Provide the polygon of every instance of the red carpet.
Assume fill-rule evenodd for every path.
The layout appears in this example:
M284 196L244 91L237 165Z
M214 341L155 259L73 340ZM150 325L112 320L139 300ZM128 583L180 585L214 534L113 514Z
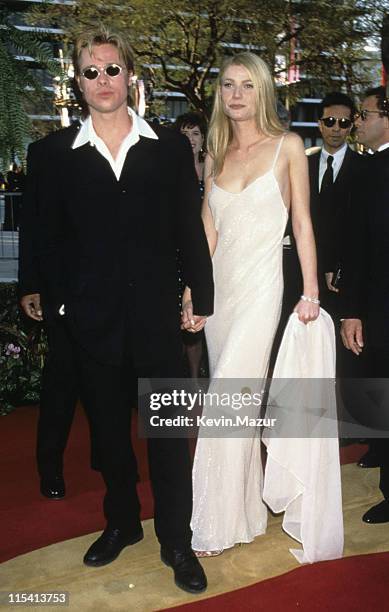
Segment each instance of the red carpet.
M38 409L34 407L17 408L11 415L1 418L0 451L0 472L2 487L0 511L0 523L3 529L0 562L56 542L90 533L102 529L105 523L102 513L102 499L104 488L100 475L89 468L88 428L82 409L77 410L65 458L65 475L67 486L66 500L56 501L47 500L40 495L34 455L36 426ZM305 566L281 576L204 601L176 608L196 612L207 611L266 610L285 612L292 610L307 611L316 610L380 612L388 609L389 553L382 553ZM153 514L152 498L148 478L145 441L137 439L134 431L134 444L139 463L140 484L139 490L142 506L142 518L150 518ZM356 461L367 448L362 445L350 445L341 449L342 464Z
M100 474L91 470L89 466L89 432L83 410L77 410L65 456L65 476L67 487L66 499L58 501L46 499L39 494L39 483L35 462L35 440L38 411L36 407L18 408L9 415L1 417L0 450L0 481L2 485L0 508L0 524L2 528L0 562L53 543L101 530L106 525L102 512L102 501L104 486ZM134 436L134 444L139 462L139 472L141 480L138 486L142 507L142 519L153 517L152 497L148 479L145 440L137 440Z
M81 408L77 409L76 414L65 455L65 476L67 487L66 499L59 501L47 500L39 494L39 482L35 464L35 437L38 408L29 406L22 408L18 408L10 414L1 418L0 453L0 474L2 486L0 509L0 521L3 531L0 561L4 561L21 554L58 542L103 529L105 522L102 512L102 500L104 488L101 476L89 468L89 433L86 419ZM138 488L142 506L142 519L153 517L153 505L147 467L145 440L138 440L136 436L136 423L134 419L133 441L139 465L140 482ZM342 448L342 463L349 463L357 460L367 448L358 444Z
M103 483L100 475L89 468L89 433L86 420L82 409L77 410L65 456L65 476L67 487L66 499L59 501L47 500L40 495L35 463L35 439L38 411L37 407L26 407L17 409L10 414L1 418L0 451L0 473L2 488L0 511L0 523L3 529L0 562L50 544L100 530L104 527L105 521L102 512ZM140 482L138 486L142 507L142 519L153 517L153 509L146 457L146 441L136 439L136 428L134 419L133 439L139 465ZM342 448L342 462L355 462L366 448L357 444Z
M318 563L304 566L280 576L203 601L174 608L174 612L219 612L245 612L261 611L278 612L288 612L294 610L301 612L321 611L359 612L386 612L389 608L388 600L389 592L389 553L379 553L372 555L363 555L346 558L336 561Z

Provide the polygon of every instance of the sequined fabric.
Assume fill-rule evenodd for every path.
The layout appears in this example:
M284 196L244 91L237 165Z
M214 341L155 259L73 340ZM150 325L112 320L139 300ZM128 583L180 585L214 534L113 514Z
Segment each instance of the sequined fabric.
M213 184L209 202L218 235L217 247L213 257L215 288L215 311L206 324L206 331L211 377L209 392L220 390L220 379L262 379L266 376L271 348L280 314L283 288L282 267L282 242L288 216L274 172L281 143L281 138L271 169L251 183L241 193L230 193ZM228 548L239 542L249 542L266 530L267 512L262 499L262 473L260 443L256 428L252 430L252 436L240 438L228 437L229 433L223 429L218 438L207 438L204 429L200 427L193 472L194 503L192 521L193 536L192 545L195 550L212 550ZM206 405L203 414L215 414L214 409Z

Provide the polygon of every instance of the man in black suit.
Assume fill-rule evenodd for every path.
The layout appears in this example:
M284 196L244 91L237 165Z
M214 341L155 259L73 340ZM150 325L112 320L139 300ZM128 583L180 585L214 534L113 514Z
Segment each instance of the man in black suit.
M351 190L353 182L363 166L365 160L350 148L346 141L351 132L355 107L351 98L340 92L326 94L320 105L318 126L323 138L323 145L320 151L309 156L310 198L311 212L317 248L319 289L321 304L333 318L335 325L340 325L339 298L342 290L341 283L336 283L334 275L341 274L344 251L344 239L348 226L348 216L354 214L355 203L351 199ZM337 377L355 377L363 375L363 364L352 359L341 343L339 335L337 335Z
M344 270L344 282L342 288L342 315L344 319L341 328L341 334L344 346L360 358L366 351L368 355L366 376L373 378L389 378L389 273L388 269L389 253L389 209L387 205L389 197L389 101L382 86L366 91L362 107L355 120L357 140L375 153L366 160L366 170L355 181L352 196L355 206L355 214L349 217L349 228ZM368 523L378 523L389 522L389 440L384 438L377 438L374 445L380 461L380 486L384 499L365 513L362 519ZM388 404L381 405L376 415L372 413L372 406L370 404L368 417L371 425L377 427L384 419L388 424ZM379 400L380 392L376 396Z
M332 285L333 275L341 263L342 257L342 238L343 218L350 205L350 189L359 156L348 146L346 141L350 134L353 125L352 121L355 108L353 102L346 94L335 92L325 96L320 105L318 127L323 139L323 145L320 151L308 157L309 167L311 202L311 213L314 226L318 260L318 273L321 303L334 317L337 307L337 299L338 288Z
M122 35L103 30L84 33L76 41L74 59L76 78L90 113L80 128L72 127L53 134L29 148L29 162L32 172L29 203L35 210L39 224L38 253L42 283L42 306L46 320L63 319L76 361L82 396L92 421L102 474L106 485L104 504L107 527L83 558L86 565L99 566L112 562L125 546L136 543L143 538L136 487L136 462L130 440L130 386L137 376L153 378L175 378L183 376L182 350L177 293L176 248L180 249L184 274L194 301L183 304L188 328L199 330L213 309L212 265L199 211L199 196L191 149L185 137L165 128L151 127L127 107L128 86L134 73L131 49ZM191 548L190 520L192 507L191 462L186 439L152 438L148 440L149 465L155 500L155 530L161 545L161 559L174 569L176 585L191 592L202 592L206 587L206 577Z

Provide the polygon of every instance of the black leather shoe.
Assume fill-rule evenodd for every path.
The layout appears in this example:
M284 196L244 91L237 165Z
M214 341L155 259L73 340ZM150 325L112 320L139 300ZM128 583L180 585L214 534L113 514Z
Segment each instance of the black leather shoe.
M359 467L366 468L371 468L380 467L380 463L376 453L372 450L368 450L360 459L357 464Z
M50 499L57 500L63 499L65 496L65 484L64 480L62 476L56 476L52 477L42 477L40 483L40 491L42 495Z
M371 508L363 515L362 520L367 523L371 524L375 524L389 522L389 501L385 500L376 505Z
M134 544L142 540L144 536L143 530L134 535L129 536L128 534L119 529L107 527L100 536L90 547L85 555L83 560L85 565L96 567L107 565L117 558L122 550L127 546Z
M203 569L191 548L179 549L170 549L161 546L161 560L168 566L172 568L174 572L175 584L180 588L187 592L196 594L205 591L207 587L207 579Z

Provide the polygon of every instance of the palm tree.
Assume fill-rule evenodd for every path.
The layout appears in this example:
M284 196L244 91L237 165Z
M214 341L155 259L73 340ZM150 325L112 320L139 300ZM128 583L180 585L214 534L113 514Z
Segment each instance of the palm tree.
M28 56L33 58L39 65L44 67L54 74L60 72L59 68L54 61L49 47L41 40L38 33L22 31L12 24L10 10L0 4L0 158L2 167L5 168L16 155L22 160L24 156L26 141L31 134L32 125L27 112L27 105L36 102L37 96L43 96L44 89L32 70L27 67L26 63L16 58L16 56Z

